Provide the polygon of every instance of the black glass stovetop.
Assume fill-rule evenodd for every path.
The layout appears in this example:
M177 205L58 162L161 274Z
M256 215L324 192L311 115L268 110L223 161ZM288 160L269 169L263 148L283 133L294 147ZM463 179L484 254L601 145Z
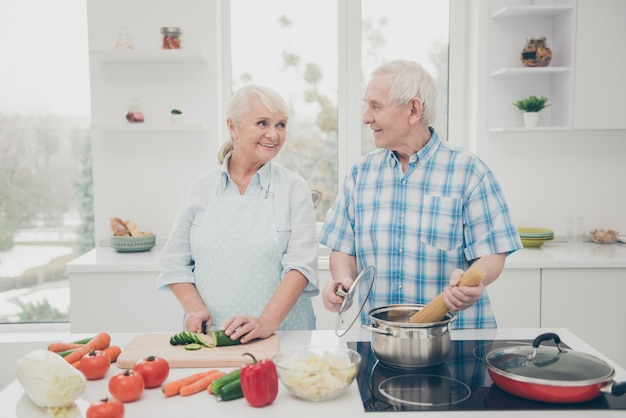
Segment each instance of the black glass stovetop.
M466 340L453 342L449 356L443 364L432 368L415 370L401 370L388 367L380 363L371 349L370 342L349 342L348 347L361 353L362 360L357 379L360 395L366 412L387 411L451 410L608 410L626 410L626 395L620 396L604 394L590 401L578 403L558 404L533 401L515 396L501 390L492 381L483 362L484 356L494 349L527 344L533 344L531 340ZM570 348L565 344L561 343L564 348Z

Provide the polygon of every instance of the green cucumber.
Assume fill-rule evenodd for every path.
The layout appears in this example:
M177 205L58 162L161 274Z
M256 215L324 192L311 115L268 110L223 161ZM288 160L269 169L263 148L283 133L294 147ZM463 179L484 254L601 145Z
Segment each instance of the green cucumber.
M238 377L237 379L228 383L219 389L219 393L217 395L217 401L227 401L237 399L243 397L243 393L241 385L241 381Z
M217 331L212 331L213 340L216 347L223 346L236 345L241 344L240 339L231 340L230 336L226 335L224 330L215 330Z
M63 351L56 353L63 357L65 357L77 349L72 349L70 350Z
M240 375L241 369L236 369L219 378L212 382L210 387L213 394L219 395L222 388L228 384L232 382L240 380Z

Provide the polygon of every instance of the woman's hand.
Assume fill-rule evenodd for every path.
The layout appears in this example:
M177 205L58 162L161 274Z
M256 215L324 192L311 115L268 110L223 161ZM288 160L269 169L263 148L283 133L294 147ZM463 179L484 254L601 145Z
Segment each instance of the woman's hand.
M252 340L268 338L275 333L278 327L273 324L270 320L262 316L258 318L248 315L238 315L230 318L223 324L222 328L227 336L229 336L233 339L241 338L241 343L246 343Z
M468 308L478 301L482 294L484 287L483 283L475 287L463 286L458 286L459 281L464 272L463 270L457 268L451 275L449 285L445 287L443 294L444 302L450 311L460 311Z
M194 332L198 333L202 332L202 325L205 321L208 329L212 323L212 317L211 313L206 309L202 309L204 310L190 311L185 313L185 330L189 332Z
M337 295L337 291L341 286L346 293L350 289L354 280L349 278L345 278L340 281L333 280L328 283L323 290L322 293L323 302L325 307L332 312L338 312L341 308L344 298Z

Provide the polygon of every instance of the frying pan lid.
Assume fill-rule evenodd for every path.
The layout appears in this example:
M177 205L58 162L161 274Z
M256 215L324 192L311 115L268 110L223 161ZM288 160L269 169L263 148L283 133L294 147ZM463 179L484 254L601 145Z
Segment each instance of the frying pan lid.
M508 347L496 349L488 353L485 357L485 364L488 369L502 376L523 382L565 386L577 386L605 382L611 379L614 374L614 370L608 363L592 355L562 348L560 338L555 333L546 333L539 336L534 340L533 345ZM541 342L554 339L556 346L540 346Z

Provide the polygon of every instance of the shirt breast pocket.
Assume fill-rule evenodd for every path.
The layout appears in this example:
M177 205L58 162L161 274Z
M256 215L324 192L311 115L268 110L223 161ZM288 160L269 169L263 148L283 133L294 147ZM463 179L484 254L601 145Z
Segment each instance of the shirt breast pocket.
M288 243L290 239L291 231L291 224L287 221L280 222L276 221L276 229L278 241L278 244L282 254L286 253Z
M198 211L193 217L190 228L189 235L190 242L192 253L195 259L195 251L198 246L199 232L199 228L202 221L204 217L205 211Z
M463 230L462 199L430 195L425 195L422 204L423 208L420 223L420 240L424 243L439 250L448 251L458 248L463 245Z

